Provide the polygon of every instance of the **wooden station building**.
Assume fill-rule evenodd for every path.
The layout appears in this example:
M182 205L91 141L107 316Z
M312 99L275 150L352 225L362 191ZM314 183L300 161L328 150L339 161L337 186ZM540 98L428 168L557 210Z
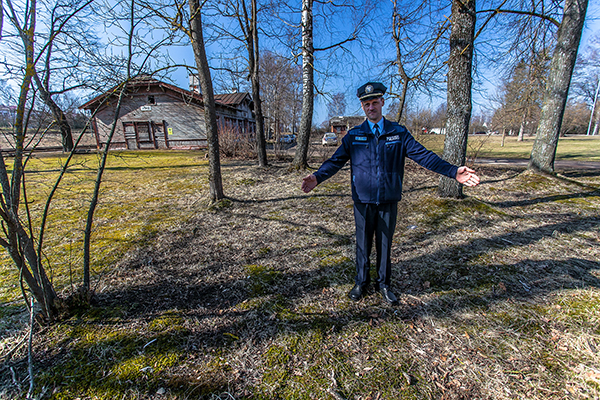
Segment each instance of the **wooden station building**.
M110 145L110 149L194 149L206 147L206 127L204 113L203 96L196 91L189 91L150 77L141 77L128 82L122 102L114 134ZM240 135L255 135L255 121L253 113L253 103L251 97L247 92L215 95L216 108L219 131L231 130ZM118 91L111 90L88 101L78 108L95 112L92 122L92 128L98 149L105 147L115 116L118 99Z

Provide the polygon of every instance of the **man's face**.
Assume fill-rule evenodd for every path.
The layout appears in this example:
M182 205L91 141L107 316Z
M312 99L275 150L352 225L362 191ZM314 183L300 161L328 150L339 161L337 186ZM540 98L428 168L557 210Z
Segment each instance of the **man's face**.
M369 120L374 123L378 123L382 117L382 110L384 103L384 97L377 97L375 98L369 99L361 101L362 108L366 115Z

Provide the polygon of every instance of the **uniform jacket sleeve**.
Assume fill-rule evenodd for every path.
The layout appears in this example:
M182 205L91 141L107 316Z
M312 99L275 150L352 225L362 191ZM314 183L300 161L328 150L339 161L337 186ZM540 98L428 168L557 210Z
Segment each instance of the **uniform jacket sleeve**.
M457 173L458 167L447 162L433 152L427 149L414 139L413 135L407 134L405 137L405 145L407 157L418 163L420 165L432 171L454 179Z
M337 149L332 156L332 157L325 161L320 167L314 174L317 179L318 184L328 179L337 173L346 163L350 158L349 145L348 140L349 136L347 135L342 138L342 143Z

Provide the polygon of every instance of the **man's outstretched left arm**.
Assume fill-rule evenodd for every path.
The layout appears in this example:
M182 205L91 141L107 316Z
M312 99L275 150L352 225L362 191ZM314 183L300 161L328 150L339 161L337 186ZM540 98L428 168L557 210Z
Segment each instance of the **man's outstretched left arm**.
M460 183L466 186L472 187L478 185L481 179L476 175L474 170L464 166L458 168L455 179Z

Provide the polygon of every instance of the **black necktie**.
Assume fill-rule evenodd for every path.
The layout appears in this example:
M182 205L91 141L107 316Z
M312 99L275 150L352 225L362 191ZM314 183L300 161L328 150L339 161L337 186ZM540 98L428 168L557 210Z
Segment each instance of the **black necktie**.
M374 125L374 133L377 138L378 138L380 133L379 132L379 127L376 123L376 125Z

